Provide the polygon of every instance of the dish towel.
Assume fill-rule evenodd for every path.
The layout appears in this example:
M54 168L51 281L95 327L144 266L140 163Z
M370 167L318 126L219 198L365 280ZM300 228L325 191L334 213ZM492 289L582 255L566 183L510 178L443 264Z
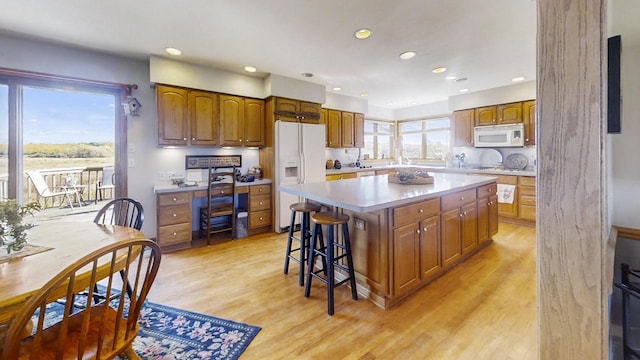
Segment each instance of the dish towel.
M498 202L501 203L506 203L513 204L515 191L515 185L499 184L497 184L497 192Z

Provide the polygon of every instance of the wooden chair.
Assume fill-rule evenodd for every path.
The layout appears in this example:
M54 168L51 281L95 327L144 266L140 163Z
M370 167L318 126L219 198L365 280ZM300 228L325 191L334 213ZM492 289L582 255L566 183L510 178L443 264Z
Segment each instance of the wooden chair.
M160 249L155 242L145 239L131 239L106 246L83 257L56 275L35 295L28 300L19 314L13 319L7 333L3 347L2 360L25 359L110 359L117 355L125 355L129 358L140 359L133 350L132 343L139 331L138 318L148 293L157 274L161 256ZM131 284L133 291L132 296L127 301L123 295L116 301L110 303L102 302L97 304L91 301L91 290L88 298L89 306L80 312L70 314L71 300L72 295L85 288L92 289L101 280L105 285L107 294L125 291L127 284ZM67 298L61 321L45 329L44 324L47 304L62 296ZM32 323L32 316L37 309L39 314L33 324L34 334L24 338L24 329ZM121 281L120 276L115 276L121 268L126 274L125 281Z
M98 198L98 194L100 194L100 200L104 199L103 198L103 191L109 189L113 190L115 187L115 170L114 166L107 166L103 167L101 180L96 182L95 197L95 204L97 204Z
M37 192L39 197L44 199L45 209L47 205L47 200L54 197L59 196L63 197L67 202L73 211L73 202L71 199L71 195L78 197L79 194L77 189L73 188L64 187L60 187L60 190L54 191L49 187L44 178L38 171L26 171L27 176L29 177L35 188ZM79 206L82 206L81 202L78 201Z
M94 223L125 226L140 230L143 224L144 216L143 206L136 200L129 198L122 197L111 200L101 208L94 219Z

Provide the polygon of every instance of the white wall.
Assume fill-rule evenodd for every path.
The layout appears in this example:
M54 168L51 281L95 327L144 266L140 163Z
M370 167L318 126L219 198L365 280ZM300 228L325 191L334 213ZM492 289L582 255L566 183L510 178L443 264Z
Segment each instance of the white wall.
M640 41L625 36L625 31L630 31L629 26L636 23L637 1L629 0L614 0L613 5L613 14L612 35L621 33L622 41L622 110L621 133L609 135L611 145L613 200L613 225L631 228L640 229L640 164L637 159L640 152L640 122L637 117L640 112L640 61Z
M464 94L449 97L449 108L451 111L499 104L534 99L536 98L536 86L535 81L527 81L527 82L480 91Z

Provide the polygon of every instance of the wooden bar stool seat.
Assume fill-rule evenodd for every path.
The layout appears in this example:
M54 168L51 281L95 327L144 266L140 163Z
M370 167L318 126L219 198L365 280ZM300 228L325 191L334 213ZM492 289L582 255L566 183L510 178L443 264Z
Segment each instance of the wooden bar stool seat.
M291 260L299 264L299 285L304 286L304 271L308 246L311 238L310 225L310 213L319 211L322 207L317 204L305 202L298 203L290 204L291 218L289 228L283 274L288 274L289 262ZM296 214L300 213L300 227L299 236L295 237L295 226ZM292 241L296 240L299 244L298 248L292 248ZM291 255L297 252L298 253L298 257Z
M311 281L313 276L327 285L327 306L329 315L334 315L334 288L349 281L353 299L357 301L357 291L355 279L348 225L350 218L348 215L331 212L320 212L312 215L311 219L314 223L309 250L305 289L305 297L310 297ZM314 272L315 256L321 256L323 261L323 268ZM342 243L334 236L334 226L341 226L342 230ZM335 268L341 270L347 277L337 282L335 278ZM322 226L326 226L326 235L327 241L325 246L323 239ZM340 260L346 258L346 265Z

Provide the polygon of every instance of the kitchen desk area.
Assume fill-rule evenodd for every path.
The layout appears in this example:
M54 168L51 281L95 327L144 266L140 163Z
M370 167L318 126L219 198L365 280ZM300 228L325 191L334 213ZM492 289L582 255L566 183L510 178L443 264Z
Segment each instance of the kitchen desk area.
M350 216L349 229L359 294L384 309L389 308L491 243L492 237L498 230L497 183L497 177L454 174L434 173L434 184L422 185L413 185L389 183L387 175L370 176L333 181L281 186L277 190L300 196L332 208Z

